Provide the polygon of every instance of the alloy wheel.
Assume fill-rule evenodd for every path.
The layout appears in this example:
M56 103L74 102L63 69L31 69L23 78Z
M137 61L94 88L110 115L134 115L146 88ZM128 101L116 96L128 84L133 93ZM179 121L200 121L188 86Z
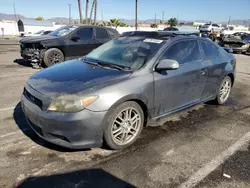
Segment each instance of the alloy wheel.
M61 59L62 58L60 54L55 52L52 52L49 57L50 58L48 58L51 64L52 65L56 63L59 63Z
M127 108L118 113L112 125L111 130L112 140L118 145L125 145L133 141L134 139L137 135L139 133L142 121L140 114L138 110L134 108Z
M223 102L227 101L228 98L231 90L231 81L228 79L226 79L222 84L220 89L220 93L219 95L221 102L225 103Z

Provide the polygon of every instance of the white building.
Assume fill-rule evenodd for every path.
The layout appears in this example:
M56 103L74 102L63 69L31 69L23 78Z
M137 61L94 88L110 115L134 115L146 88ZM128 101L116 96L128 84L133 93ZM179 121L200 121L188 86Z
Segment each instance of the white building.
M64 26L62 25L57 25L53 22L51 22L47 20L43 20L39 21L34 19L21 19L17 22L10 20L0 20L0 35L4 34L6 36L18 36L22 33L33 33L37 32L41 30L54 30L58 28ZM3 30L3 34L2 32Z

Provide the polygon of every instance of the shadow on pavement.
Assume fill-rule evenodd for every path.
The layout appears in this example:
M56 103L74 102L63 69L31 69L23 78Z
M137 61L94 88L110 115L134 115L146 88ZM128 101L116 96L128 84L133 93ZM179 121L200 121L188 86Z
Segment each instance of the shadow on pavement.
M26 61L23 59L15 59L13 62L26 67L33 67L31 63L27 61Z
M95 169L91 169L75 171L67 173L61 174L57 174L48 176L34 177L30 177L26 179L18 185L15 187L20 188L40 188L69 187L69 188L74 187L81 188L85 187L90 188L131 188L136 187L110 174L102 169L98 168Z
M235 153L220 166L201 182L197 187L227 187L233 187L236 183L240 187L249 187L250 185L250 142L245 150L244 148L239 150ZM231 178L224 177L223 174L229 175L230 177Z
M24 114L21 107L21 103L19 102L15 107L13 114L13 117L15 122L21 131L28 137L37 144L38 144L43 147L54 150L62 152L69 152L86 151L91 149L78 150L76 149L69 149L58 146L45 141L46 140L41 139L30 127L27 122Z

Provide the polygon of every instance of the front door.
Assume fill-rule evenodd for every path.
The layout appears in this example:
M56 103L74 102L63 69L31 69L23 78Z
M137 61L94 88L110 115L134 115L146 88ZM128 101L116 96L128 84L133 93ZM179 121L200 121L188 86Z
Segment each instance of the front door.
M175 70L164 71L158 72L154 72L155 92L155 116L159 116L163 114L169 113L180 108L185 106L199 101L202 93L204 89L207 76L207 71L202 60L201 55L198 44L196 40L187 40L183 41L179 41L171 46L165 51L160 59L172 59L178 61L180 65L179 69Z
M92 27L82 27L84 28L79 28L72 37L76 37L75 40L70 39L67 51L68 51L68 56L71 58L75 58L83 56L87 54L93 50L96 46L96 44L94 40L93 29Z
M227 63L226 61L224 62L219 61L218 56L218 48L214 45L209 42L203 41L205 40L200 40L199 42L200 46L203 56L204 61L206 62L205 66L209 73L207 79L204 89L204 90L201 96L201 100L205 100L211 98L213 98L217 93L218 88L221 81L221 75L223 75L224 67L225 67Z

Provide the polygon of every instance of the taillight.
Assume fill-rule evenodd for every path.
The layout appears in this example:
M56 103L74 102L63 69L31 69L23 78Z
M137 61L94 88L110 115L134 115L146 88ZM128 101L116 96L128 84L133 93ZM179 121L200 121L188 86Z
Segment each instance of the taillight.
M209 28L209 26L206 26L206 28Z

